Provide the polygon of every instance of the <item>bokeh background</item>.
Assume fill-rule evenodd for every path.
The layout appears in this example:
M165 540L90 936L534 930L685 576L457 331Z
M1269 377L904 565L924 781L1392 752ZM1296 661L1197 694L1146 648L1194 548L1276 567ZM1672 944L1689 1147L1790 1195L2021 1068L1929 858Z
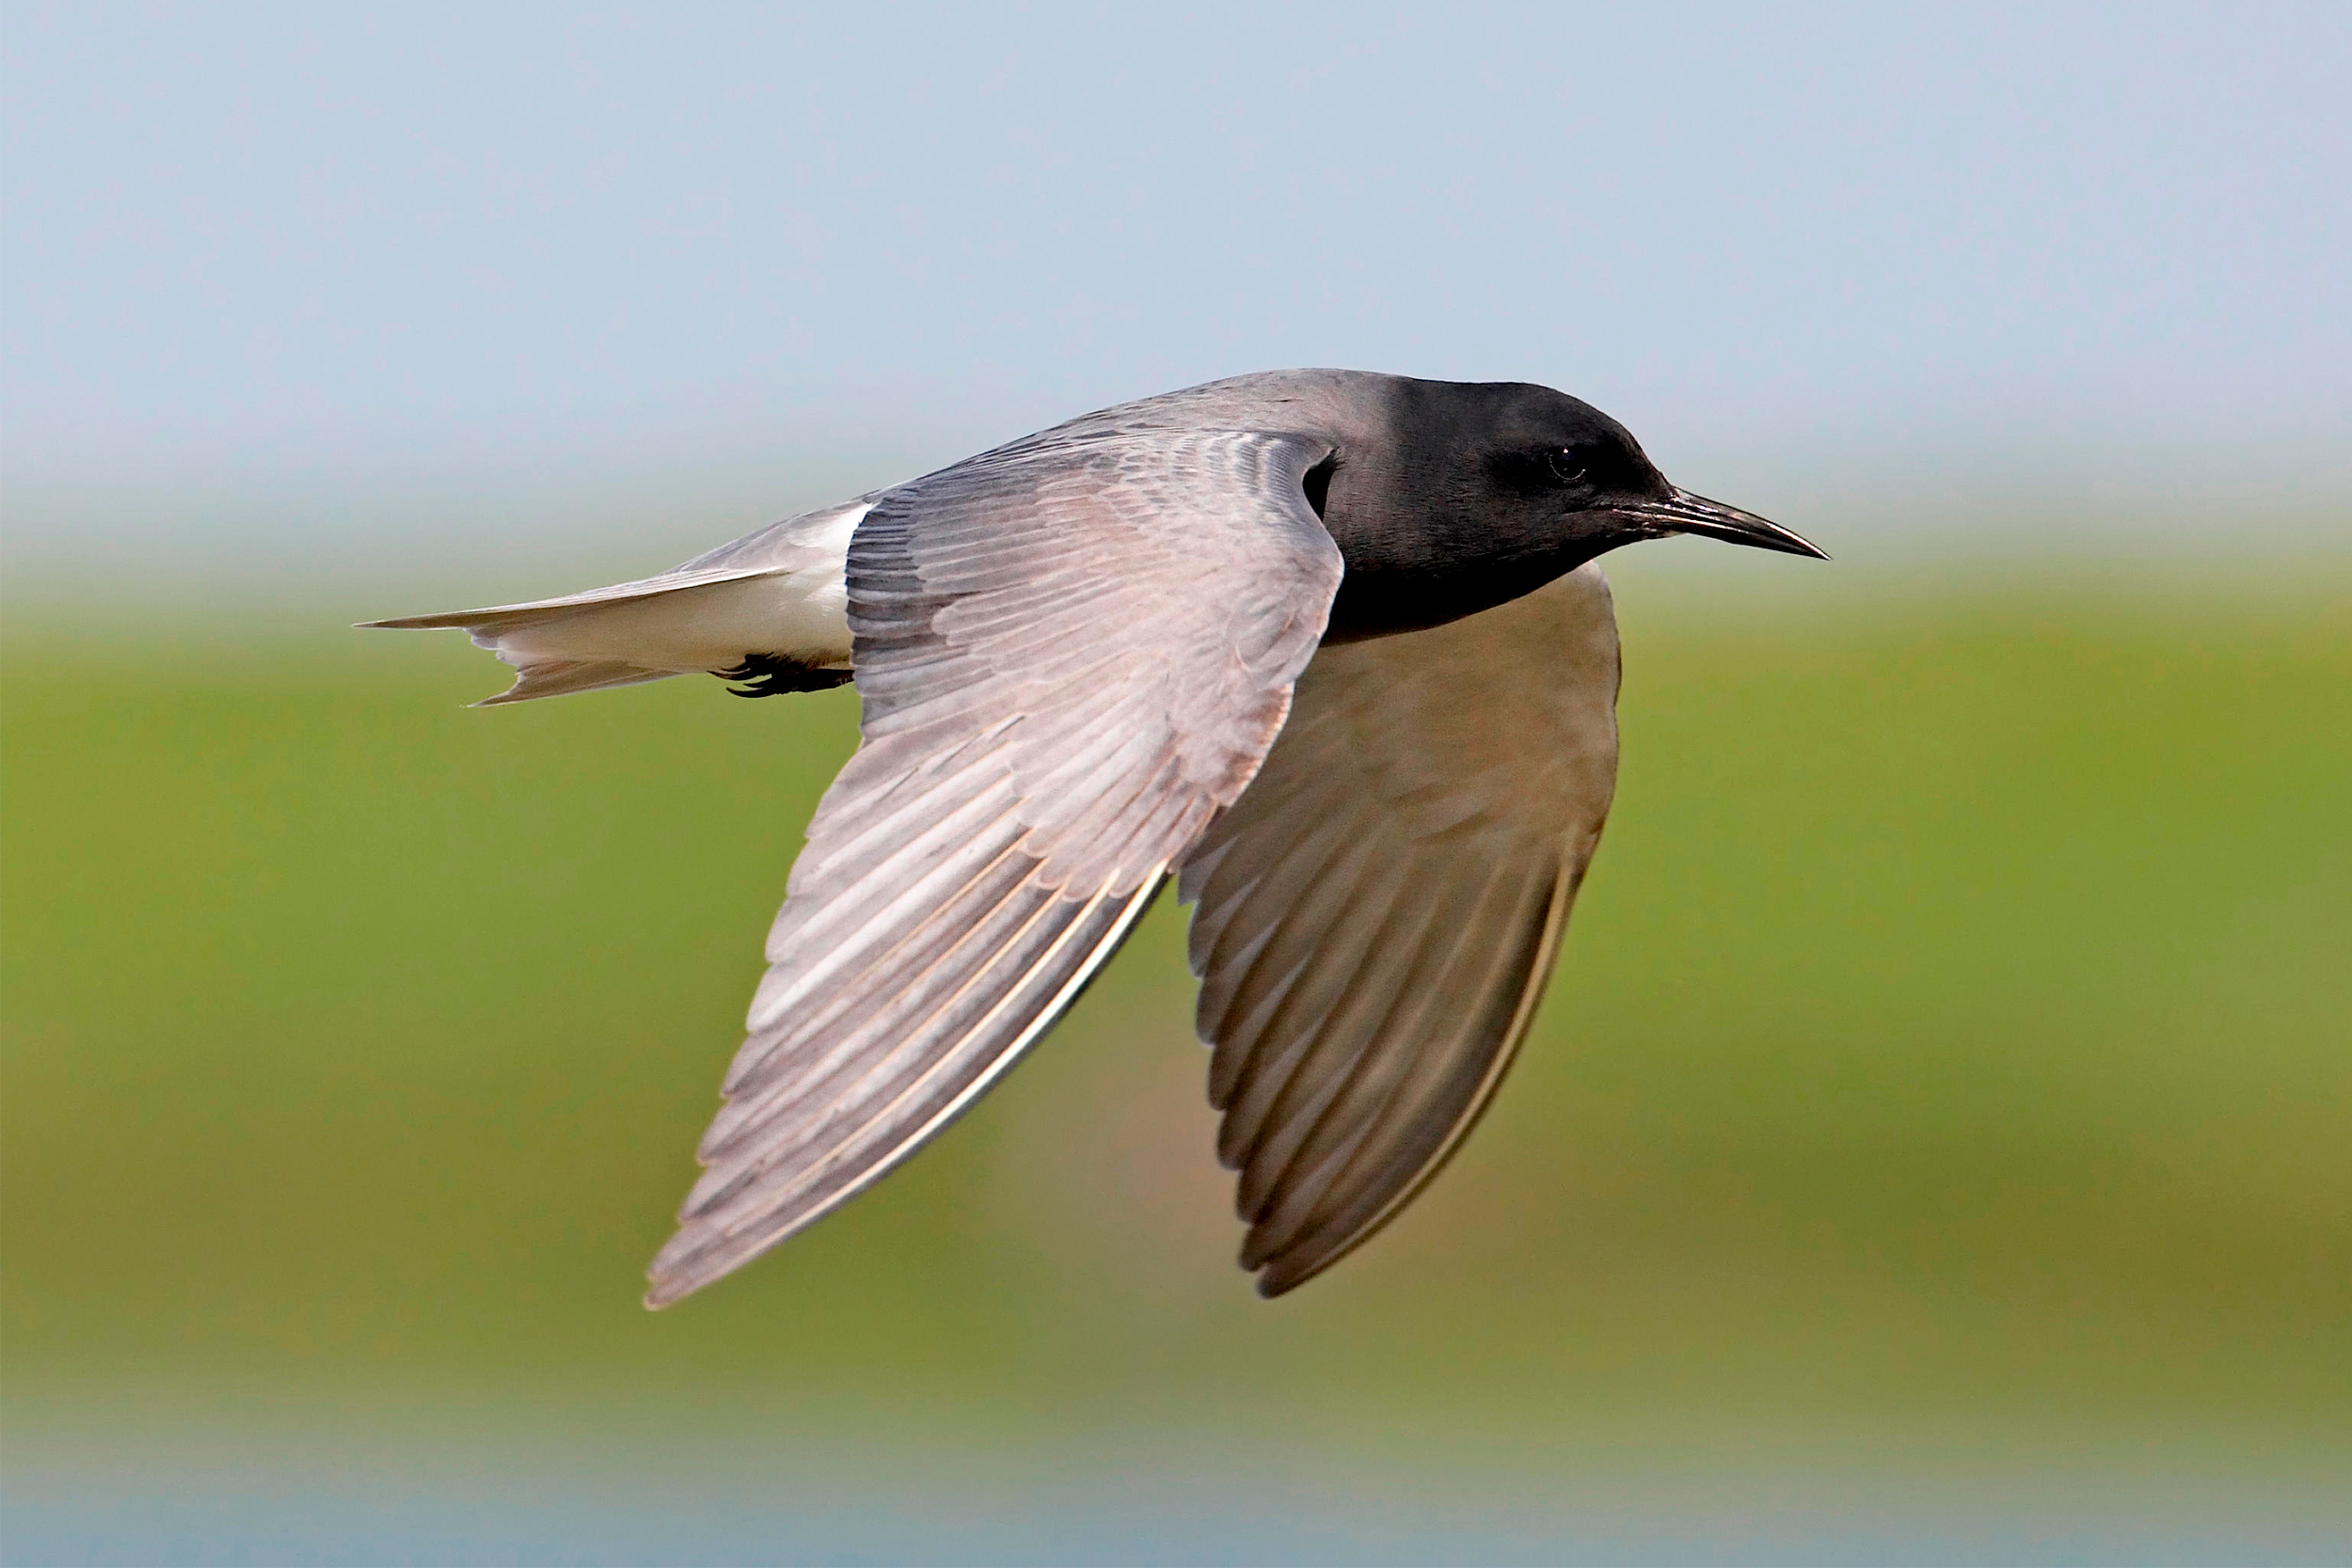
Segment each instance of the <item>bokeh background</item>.
M2352 314L2342 8L1096 8L106 7L7 6L0 427L5 593L0 1554L11 1562L2336 1561L2352 1533ZM1826 566L1682 540L1611 558L1628 651L1621 800L1524 1064L1464 1156L1378 1243L1295 1297L1261 1304L1237 1271L1171 905L1025 1068L911 1167L745 1275L658 1317L638 1307L809 809L854 739L853 694L739 704L702 680L470 713L504 673L456 638L349 633L348 622L634 578L755 526L1127 396L1289 363L1555 383L1623 417L1677 480L1800 527L1838 557Z

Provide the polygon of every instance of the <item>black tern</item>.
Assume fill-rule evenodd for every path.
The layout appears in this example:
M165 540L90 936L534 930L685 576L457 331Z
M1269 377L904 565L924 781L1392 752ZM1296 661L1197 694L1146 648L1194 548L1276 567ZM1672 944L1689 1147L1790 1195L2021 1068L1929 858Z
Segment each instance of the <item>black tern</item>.
M1237 1172L1243 1265L1273 1297L1326 1270L1399 1212L1469 1133L1529 1029L1614 790L1619 646L1598 555L1627 544L1684 532L1815 558L1824 553L1788 529L1671 485L1620 423L1551 388L1305 369L1236 377L1092 413L901 484L773 525L653 578L555 599L371 624L464 629L518 672L492 705L706 672L760 696L855 683L863 740L817 809L766 948L768 963L675 1234L651 1264L648 1306L662 1307L736 1269L861 1193L965 1110L1053 1024L1170 878L1193 911L1188 941L1221 1163Z

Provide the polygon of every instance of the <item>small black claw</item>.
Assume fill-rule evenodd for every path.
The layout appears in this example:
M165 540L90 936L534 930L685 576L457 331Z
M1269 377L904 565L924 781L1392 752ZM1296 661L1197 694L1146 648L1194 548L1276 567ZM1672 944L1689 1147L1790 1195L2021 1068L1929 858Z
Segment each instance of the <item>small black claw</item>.
M723 680L745 683L729 689L735 696L756 698L793 692L831 689L850 682L853 672L811 666L773 654L748 654L739 666L711 673Z

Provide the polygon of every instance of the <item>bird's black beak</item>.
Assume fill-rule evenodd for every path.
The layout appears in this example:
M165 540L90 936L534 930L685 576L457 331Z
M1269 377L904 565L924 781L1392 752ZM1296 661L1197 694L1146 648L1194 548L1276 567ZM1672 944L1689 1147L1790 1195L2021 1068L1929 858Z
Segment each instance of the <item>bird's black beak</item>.
M1830 559L1825 552L1792 531L1753 514L1676 488L1668 498L1620 507L1620 511L1662 533L1690 533L1752 546L1824 560Z

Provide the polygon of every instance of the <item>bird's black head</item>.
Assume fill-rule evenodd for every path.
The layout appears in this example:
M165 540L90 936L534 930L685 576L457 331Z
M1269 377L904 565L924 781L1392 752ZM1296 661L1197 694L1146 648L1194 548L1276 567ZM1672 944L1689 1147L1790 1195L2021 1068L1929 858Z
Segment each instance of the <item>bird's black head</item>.
M1817 558L1823 553L1792 532L1754 515L1681 491L1667 481L1623 426L1593 406L1547 388L1518 383L1470 384L1396 379L1382 440L1342 450L1309 481L1309 494L1341 548L1347 566L1326 640L1343 641L1438 625L1515 598L1621 545L1685 531Z

